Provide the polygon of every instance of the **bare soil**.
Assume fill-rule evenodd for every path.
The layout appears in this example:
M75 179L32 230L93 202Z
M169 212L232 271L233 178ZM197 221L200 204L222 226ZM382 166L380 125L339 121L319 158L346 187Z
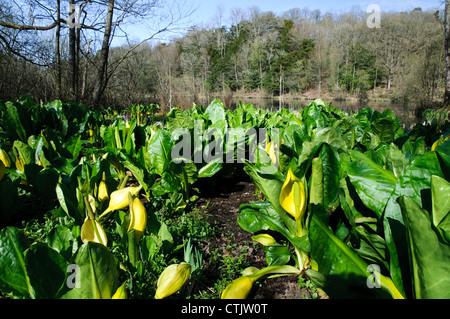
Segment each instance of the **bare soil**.
M236 244L236 248L232 254L238 255L243 245L247 245L247 260L248 266L256 267L260 269L266 267L265 253L262 248L254 249L250 244L252 234L245 231L238 225L237 221L239 206L243 204L257 201L259 199L255 194L255 186L246 173L242 171L238 171L234 178L227 180L208 179L207 183L197 185L200 191L200 197L197 203L198 207L205 213L209 222L218 226L222 231L212 240L207 243L206 249L210 251L228 245ZM282 277L266 279L262 284L256 284L249 298L258 299L298 299L311 297L311 291L306 288L298 289L298 276L286 276ZM205 272L213 281L220 269L215 268L215 265L207 262ZM236 279L239 275L240 274L236 274Z

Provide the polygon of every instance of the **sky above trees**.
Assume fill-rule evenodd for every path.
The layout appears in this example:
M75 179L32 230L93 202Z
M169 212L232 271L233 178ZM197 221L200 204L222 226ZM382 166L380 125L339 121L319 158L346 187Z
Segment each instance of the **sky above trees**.
M311 11L318 10L323 14L328 12L339 14L355 10L366 11L369 5L374 4L379 5L382 12L392 12L411 11L415 8L420 8L424 11L429 10L433 12L437 10L444 11L443 0L317 0L312 2L303 0L280 0L276 1L272 0L194 0L187 0L179 7L187 12L194 11L188 18L181 22L177 32L165 33L157 37L156 41L169 42L173 39L185 34L186 30L192 26L212 26L217 27L219 22L223 25L228 27L232 25L230 17L232 10L238 8L245 10L256 5L263 12L272 11L277 15L281 15L285 12L294 8L307 9ZM147 37L149 30L141 25L135 25L131 24L125 28L130 32L131 38L137 42ZM123 43L122 39L117 39L114 44L119 45ZM173 1L179 5L184 1L172 0L166 3Z

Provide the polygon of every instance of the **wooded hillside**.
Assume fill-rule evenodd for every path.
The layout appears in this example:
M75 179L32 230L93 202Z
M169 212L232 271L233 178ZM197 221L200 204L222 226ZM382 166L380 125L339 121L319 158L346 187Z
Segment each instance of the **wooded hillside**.
M201 21L188 29L183 36L165 44L149 42L136 43L105 49L111 42L122 22L153 18L151 7L145 11L141 7L125 6L129 1L71 1L83 7L81 28L69 28L66 20L60 18L61 13L54 1L32 1L32 20L15 12L13 3L1 1L0 48L0 98L15 99L24 93L46 101L56 99L79 101L107 106L128 105L132 103L158 103L163 106L182 104L189 106L205 97L219 97L232 94L236 96L249 93L269 96L288 95L301 95L342 97L349 96L415 100L424 103L443 99L445 83L445 65L443 12L423 12L419 7L410 12L392 13L381 12L381 28L368 28L367 21L369 14L359 8L353 8L345 13L323 13L306 9L292 9L280 15L262 11L256 7L217 13L211 25L207 26ZM44 12L49 22L47 31L30 27ZM108 25L108 15L112 29L107 40L105 30ZM158 1L137 1L141 5L151 2L155 7ZM226 27L225 19L230 22L231 27ZM179 19L189 12L181 12Z

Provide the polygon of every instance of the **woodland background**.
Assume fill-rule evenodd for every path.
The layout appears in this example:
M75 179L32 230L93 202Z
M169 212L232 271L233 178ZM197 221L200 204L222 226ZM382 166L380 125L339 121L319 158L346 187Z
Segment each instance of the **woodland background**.
M424 12L420 7L408 12L381 12L381 28L368 28L367 23L368 13L358 7L353 7L344 13L327 13L314 10L294 8L279 15L269 12L262 12L258 7L236 8L228 12L218 9L208 25L203 21L189 21L189 17L195 9L183 2L173 2L169 8L161 1L100 0L96 1L30 0L0 1L0 98L14 100L25 93L42 102L55 100L74 101L101 107L128 106L133 103L147 104L156 102L164 108L174 105L189 106L216 97L245 96L292 96L345 98L349 97L413 101L427 105L443 99L446 83L444 8L435 12ZM148 37L142 41L135 41L126 26L140 23L148 27ZM173 35L170 41L156 41L163 34ZM70 5L82 10L67 12ZM115 44L120 37L122 45Z

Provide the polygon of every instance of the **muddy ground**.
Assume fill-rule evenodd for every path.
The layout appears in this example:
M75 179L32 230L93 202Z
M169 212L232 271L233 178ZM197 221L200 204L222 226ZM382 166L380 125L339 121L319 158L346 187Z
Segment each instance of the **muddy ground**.
M255 186L252 181L245 172L239 171L232 179L224 180L213 180L209 179L207 184L199 184L200 197L196 204L207 216L208 221L212 224L216 224L222 231L213 240L208 242L204 249L211 251L228 245L237 244L235 248L231 253L236 255L236 259L243 245L247 245L247 260L248 266L256 267L260 269L266 267L265 253L260 244L254 245L249 245L249 243L257 243L251 240L251 234L243 230L237 223L239 205L253 202L259 199L255 192ZM298 289L298 276L286 276L267 279L260 285L255 286L249 298L258 299L298 299L311 297L311 291L306 288ZM217 273L221 269L216 269L214 265L207 262L204 273L212 280L217 277Z

